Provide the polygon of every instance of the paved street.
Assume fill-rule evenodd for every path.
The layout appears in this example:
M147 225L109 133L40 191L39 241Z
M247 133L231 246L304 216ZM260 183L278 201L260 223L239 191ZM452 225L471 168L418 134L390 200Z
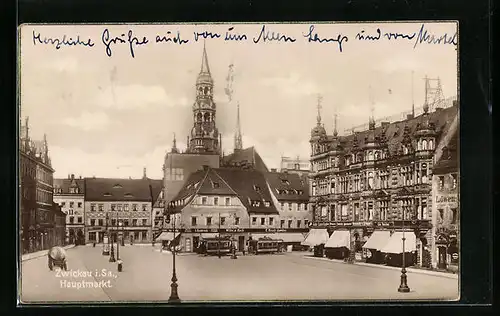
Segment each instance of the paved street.
M421 300L430 299L453 300L458 298L458 280L439 276L420 274L408 272L408 284L411 289L411 293L397 293L401 273L396 270L347 264L339 262L306 258L307 253L288 253L276 255L241 256L235 261L229 257L201 257L191 254L182 254L176 257L179 297L184 301L216 300L220 301L237 300L361 300L398 300L402 299ZM117 272L117 264L108 262L109 257L101 255L101 247L82 246L67 250L68 260L68 269L75 275L71 276L63 276L54 271L49 271L46 257L29 260L22 263L21 300L26 303L32 302L119 301L162 301L168 299L170 292L170 281L172 269L172 255L147 246L130 246L120 247L120 256L124 261L124 272ZM96 287L75 288L83 280ZM63 287L72 285L71 281L75 282L73 288Z

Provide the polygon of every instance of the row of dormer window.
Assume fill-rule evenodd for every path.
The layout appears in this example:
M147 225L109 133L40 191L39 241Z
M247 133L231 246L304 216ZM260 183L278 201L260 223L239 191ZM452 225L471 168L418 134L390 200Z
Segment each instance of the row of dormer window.
M135 203L130 205L128 204L110 204L110 210L113 211L130 211L128 210L137 211L141 210L143 211L147 211L148 209L148 204L144 202L141 206L141 209L139 209L139 205ZM91 211L96 211L96 210L100 211L104 211L104 204L100 203L101 204L91 203Z
M69 193L72 194L77 194L82 193L78 187L73 187L75 188L69 188ZM63 194L63 189L61 188L54 188L54 194Z

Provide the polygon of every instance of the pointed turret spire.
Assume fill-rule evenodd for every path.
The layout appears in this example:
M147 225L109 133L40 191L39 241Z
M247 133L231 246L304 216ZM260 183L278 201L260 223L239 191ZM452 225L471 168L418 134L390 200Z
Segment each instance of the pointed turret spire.
M369 86L369 90L370 108L369 127L370 130L374 130L375 128L374 109L374 103L371 86Z
M177 153L179 152L176 146L176 136L174 132L173 137L173 145L171 151L173 153Z
M415 112L414 95L414 71L412 70L411 86L412 98L412 118L416 117L415 116Z
M204 41L203 51L202 62L200 73L206 73L210 74L210 69L209 67L207 54L206 49L206 42Z
M237 103L237 113L236 132L234 138L234 149L235 151L244 149L243 148L242 141L241 127L240 122L240 105L238 101Z
M317 99L317 125L320 126L321 126L321 111L322 105L321 103L323 98L322 97L322 96L318 94Z

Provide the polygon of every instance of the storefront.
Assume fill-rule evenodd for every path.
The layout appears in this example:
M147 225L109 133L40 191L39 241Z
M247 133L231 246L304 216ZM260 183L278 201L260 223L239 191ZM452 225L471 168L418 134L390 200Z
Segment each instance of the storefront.
M349 257L351 245L351 234L349 230L335 230L332 234L328 240L325 245L325 253L326 257L333 259L345 259Z
M385 255L385 263L390 266L402 267L403 258L403 252L405 256L405 266L411 266L415 265L417 261L416 258L417 242L415 232L407 230L405 231L396 231L392 234L384 247L379 251Z
M385 255L381 251L383 247L387 244L391 236L390 231L386 230L375 230L371 235L363 246L363 248L365 251L366 263L372 263L379 264L384 263Z

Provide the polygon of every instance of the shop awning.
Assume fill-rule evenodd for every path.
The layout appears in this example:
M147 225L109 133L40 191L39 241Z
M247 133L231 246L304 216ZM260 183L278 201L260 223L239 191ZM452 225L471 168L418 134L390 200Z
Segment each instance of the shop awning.
M301 233L278 233L274 238L283 240L283 242L287 242L291 243L295 242L302 243L300 242L304 241L304 235Z
M328 240L325 245L325 248L339 248L344 247L349 249L350 247L350 232L346 230L338 230L333 232L333 233Z
M374 249L380 251L388 242L391 236L390 235L390 231L383 231L377 230L372 233L372 234L367 241L363 246L363 248L368 249Z
M175 233L175 236L173 232L163 232L155 239L157 240L166 241L170 241L178 237L180 233Z
M202 233L201 236L201 238L214 238L218 237L219 234L217 233Z
M304 240L301 244L303 245L310 246L316 246L321 244L325 244L328 240L329 239L329 235L326 229L311 229L307 235L306 236Z
M403 236L403 232L397 231L399 232L394 232L392 236L391 236L386 244L380 251L386 253L398 254L403 253L403 244L402 240ZM405 252L411 252L416 251L416 234L412 231L408 231L404 233L405 241Z

